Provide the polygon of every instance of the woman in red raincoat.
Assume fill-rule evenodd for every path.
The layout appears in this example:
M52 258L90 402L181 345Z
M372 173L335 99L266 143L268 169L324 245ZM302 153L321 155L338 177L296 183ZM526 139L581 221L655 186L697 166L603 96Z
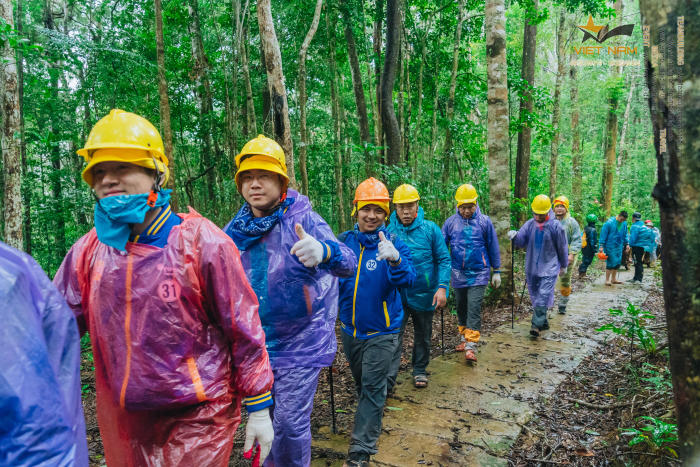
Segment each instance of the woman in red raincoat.
M220 229L194 211L178 215L171 212L169 202L170 190L161 189L169 175L161 137L150 122L132 113L114 109L92 129L85 148L77 152L88 161L82 177L96 192L95 227L72 246L54 280L78 319L81 332L89 332L94 355L98 420L108 466L178 465L228 466L234 434L240 420L240 406L244 397L249 414L246 435L246 448L258 440L264 458L274 435L269 414L273 379L259 317L257 299L247 280L235 245Z

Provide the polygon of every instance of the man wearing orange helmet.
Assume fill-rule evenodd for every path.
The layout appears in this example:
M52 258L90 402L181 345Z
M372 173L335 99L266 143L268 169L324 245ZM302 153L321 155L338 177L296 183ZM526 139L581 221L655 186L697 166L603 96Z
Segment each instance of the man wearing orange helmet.
M89 332L94 357L98 420L107 463L111 466L152 465L228 465L234 434L240 421L241 399L268 399L273 380L255 295L246 279L236 246L218 227L192 210L186 214L175 215L169 208L170 190L161 189L170 174L160 135L150 122L135 114L115 109L95 124L83 149L77 151L88 163L81 176L96 194L95 227L71 247L53 281L75 314L82 333ZM271 443L272 427L266 407L246 429L246 439L259 441L264 455ZM248 404L249 411L255 410L255 404Z
M542 330L548 329L547 310L554 304L554 289L557 277L565 274L568 263L568 246L564 229L551 210L551 202L548 196L541 194L535 197L531 205L533 216L518 231L510 230L507 235L513 243L514 248L526 248L526 262L525 267L526 281L533 309L532 325L529 333L535 337L539 336Z
M353 214L357 216L357 222L353 230L342 233L338 238L359 257L355 277L340 279L339 317L341 325L344 352L350 365L358 396L358 403L346 465L352 467L367 466L371 455L377 452L376 444L381 431L382 415L387 393L388 379L402 321L404 314L399 289L412 287L416 276L409 248L401 239L388 233L383 224L389 213L389 192L384 184L372 177L358 185L355 194Z
M569 201L567 197L562 195L557 197L553 202L556 219L560 222L566 233L568 248L568 266L565 274L559 278L559 288L561 296L559 299L558 310L558 314L565 314L571 291L571 279L574 269L578 253L581 249L582 243L581 229L578 223L569 213Z
M310 418L319 375L322 368L332 364L337 350L335 328L338 306L338 277L351 277L355 271L357 257L349 248L338 242L329 226L312 208L308 198L287 186L288 178L284 152L280 145L272 139L260 135L247 143L235 159L237 170L235 180L239 191L246 201L234 218L224 229L239 248L244 269L260 303L259 314L266 337L266 343L274 375L273 395L275 402L273 410L274 439L270 455L264 465L289 466L309 466L311 454L311 431Z

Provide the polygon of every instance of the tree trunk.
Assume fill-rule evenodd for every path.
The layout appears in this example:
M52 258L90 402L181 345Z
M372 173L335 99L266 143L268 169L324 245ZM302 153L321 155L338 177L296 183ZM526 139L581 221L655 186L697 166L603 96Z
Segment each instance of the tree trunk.
M572 156L572 211L575 216L579 216L579 221L582 221L584 216L582 198L582 155L580 138L579 121L578 91L577 72L576 66L571 66L569 71L570 83L570 101L571 115L570 119L572 140L571 152Z
M625 112L624 114L619 146L617 164L617 173L619 174L620 167L623 165L627 158L626 137L628 128L629 118L635 85L635 81L633 79L631 83L626 106Z
M697 346L700 341L700 301L697 294L700 289L700 237L697 232L700 221L699 199L700 187L700 153L697 149L700 132L700 52L691 44L700 44L700 31L696 26L700 20L699 3L676 0L640 0L642 24L650 26L650 46L659 48L658 59L650 60L649 48L645 47L645 66L658 170L658 182L653 191L653 196L658 200L663 236L662 260L663 266L663 286L668 332L669 351L679 436L679 454L685 465L696 465L700 457L700 353ZM687 49L678 47L680 29L684 43L692 45Z
M354 33L352 29L352 20L347 0L342 0L340 6L344 22L344 33L348 50L348 57L353 85L354 94L357 111L361 143L363 148L365 164L365 173L366 177L370 177L373 172L373 158L367 147L370 143L369 128L369 123L365 98Z
M453 123L454 116L456 85L456 79L459 61L459 51L461 39L461 32L464 19L465 0L459 0L457 25L454 34L454 38L452 60L452 66L450 78L450 84L446 110L446 114L447 120L445 130L443 184L447 184L452 161L454 158L455 165L458 170L460 175L460 179L463 179L461 166L455 155L451 127Z
M380 107L382 119L382 125L385 133L387 146L387 164L394 166L399 164L401 154L401 136L393 101L393 90L397 72L400 43L399 35L401 26L400 21L399 0L387 0L387 24L385 58L381 79L381 102Z
M256 136L257 130L255 109L251 82L247 49L247 28L241 18L248 10L248 1L246 1L246 5L241 14L236 16L236 29L241 31L238 43L238 48L241 60L241 67L245 84L246 100L246 118L245 122L246 126L245 131L247 137L250 138ZM240 9L240 0L235 0L237 8Z
M343 160L341 146L341 132L340 107L338 91L337 75L335 31L336 27L335 18L334 16L331 21L331 14L326 14L326 21L327 35L329 39L328 46L328 54L330 77L330 87L333 128L334 173L336 182L336 195L338 198L338 226L341 231L345 231L346 220L343 181Z
M429 156L428 160L432 162L434 161L433 157L436 149L437 141L437 120L439 101L439 80L437 75L434 80L434 84L433 107L431 127L431 135L429 152ZM436 70L439 62L438 54L434 54L434 60L435 68Z
M24 109L23 101L24 95L24 64L22 47L17 47L17 73L19 116L20 131L19 129L22 173L23 182L22 193L22 198L24 214L23 219L24 223L23 228L24 251L31 256L32 250L32 241L31 237L32 233L31 214L31 186L27 185L27 178L28 170L27 166ZM23 11L24 0L17 0L17 12L16 29L19 37L23 37L23 25L24 15Z
M375 143L377 147L382 147L379 151L380 156L379 158L381 163L386 163L384 143L384 133L382 112L381 91L381 78L382 74L381 59L381 46L382 42L381 37L382 25L384 6L384 0L376 0L376 9L373 34L374 68L375 74L375 99L376 103L375 114Z
M552 126L553 132L550 150L550 168L549 195L552 200L555 196L557 179L557 162L559 150L560 138L559 124L560 122L560 99L562 82L565 73L565 69L564 28L566 22L565 13L565 8L560 8L559 20L557 28L557 70L553 100Z
M306 87L306 57L308 48L318 28L323 0L317 0L314 14L311 25L299 51L298 66L298 85L300 116L300 146L299 151L300 173L302 181L301 189L303 194L308 196L308 177L306 164L307 154L308 137L306 123L306 104L307 100Z
M487 0L485 7L485 26L486 30L488 119L487 138L490 191L489 212L498 236L503 283L500 289L503 293L511 289L510 279L511 263L511 243L507 236L510 227L510 184L509 161L509 111L507 77L505 14L505 0Z
M203 49L198 8L198 0L189 0L188 7L191 22L189 23L192 59L194 63L195 91L198 103L200 116L199 134L202 142L200 170L203 174L206 170L206 193L208 204L213 207L216 203L216 194L214 189L216 185L216 177L214 156L213 125L213 110L210 87L208 76L208 62Z
M516 197L529 207L528 197L531 141L531 129L527 124L523 124L518 134L515 185L514 189ZM537 25L525 19L522 60L522 76L528 87L534 87ZM532 99L529 90L524 91L520 101L520 120L531 113L533 109ZM518 217L519 223L523 223L530 215L529 208L519 210ZM534 12L538 10L538 0L533 0Z
M270 0L259 0L257 6L257 12L261 42L264 52L264 61L267 73L275 138L284 150L290 187L295 188L297 184L295 176L293 146L292 142L287 99L279 45L275 31L271 13Z
M174 156L171 124L170 117L170 110L165 67L162 13L161 0L154 0L156 33L156 46L158 70L158 83L160 110L160 117L161 129L164 142L165 154L169 162L170 175L167 187L173 190L171 197L171 201L172 209L178 212L177 194L175 189L176 185L175 154Z
M21 140L15 137L20 131L21 120L20 115L20 104L18 86L18 74L16 58L14 49L10 45L9 40L5 40L2 47L2 60L0 76L2 80L2 115L3 123L1 140L4 172L3 208L4 222L4 240L9 245L20 250L24 247L23 234L23 202L21 189L22 185L22 171ZM0 5L0 17L11 29L14 25L12 2L8 0L1 0Z

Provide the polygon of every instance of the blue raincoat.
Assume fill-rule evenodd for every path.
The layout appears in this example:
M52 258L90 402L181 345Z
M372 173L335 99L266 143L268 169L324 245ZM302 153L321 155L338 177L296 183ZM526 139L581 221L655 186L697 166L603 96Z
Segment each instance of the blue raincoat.
M645 252L653 252L656 248L656 234L653 229L649 228L640 220L634 223L631 227L629 241L630 246L635 247L643 247Z
M404 313L398 288L412 288L416 275L410 249L398 236L391 235L383 226L371 233L361 233L356 225L354 230L341 233L339 240L352 249L359 258L355 277L340 279L339 317L342 331L358 339L367 339L381 335L399 333ZM391 240L400 255L399 264L392 266L385 260L376 260L379 240L377 235L380 231L384 232L387 238Z
M0 425L0 465L23 466L49 465L54 466L88 466L88 460L84 420L80 394L80 336L73 313L41 268L32 258L0 242L0 300L3 305L0 309L0 411L2 418Z
M438 288L449 289L450 273L450 256L439 227L433 222L424 219L424 211L419 206L417 216L409 226L404 226L396 216L395 212L391 213L390 224L387 229L390 233L396 235L409 246L414 267L416 271L416 279L412 288L401 288L401 295L404 303L411 308L418 311L434 311L433 298Z
M616 217L614 216L605 222L601 230L599 244L608 257L606 261L606 268L611 269L617 268L621 264L623 248L628 245L627 236L627 222L618 223Z
M457 288L485 285L489 283L491 266L497 270L500 266L500 256L498 240L495 229L489 217L481 213L478 203L474 214L468 219L463 218L456 208L456 213L447 219L441 229L447 246L451 249L452 271L452 287Z
M265 462L265 466L305 466L310 462L311 448L310 416L320 368L333 364L337 348L335 330L338 308L338 277L351 277L355 271L357 260L354 253L346 246L338 242L328 224L313 210L307 197L289 188L282 210L267 219L273 227L261 235L248 236L235 228L235 218L223 230L234 239L240 251L243 267L259 302L259 312L274 375L273 395L275 400L273 423L275 437L270 454ZM329 259L314 268L306 268L290 250L299 239L294 229L299 222L307 233L323 244Z
M554 287L558 275L561 269L566 269L568 265L568 245L565 230L552 211L550 211L545 222L540 224L533 218L529 219L520 229L513 240L515 248L526 248L526 261L525 270L528 289L533 306L541 306L552 307L554 299Z

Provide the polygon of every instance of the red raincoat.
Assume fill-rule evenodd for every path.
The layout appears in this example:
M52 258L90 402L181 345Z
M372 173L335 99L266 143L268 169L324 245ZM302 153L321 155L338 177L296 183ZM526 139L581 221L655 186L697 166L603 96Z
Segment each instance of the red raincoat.
M165 248L128 242L126 254L99 242L94 229L77 241L65 258L53 281L76 315L82 333L88 331L91 337L95 368L98 420L109 467L150 465L227 466L234 434L240 420L240 402L243 397L259 395L271 389L273 380L258 312L258 301L246 278L237 249L231 239L211 222L192 210L182 215L183 222L171 230Z

